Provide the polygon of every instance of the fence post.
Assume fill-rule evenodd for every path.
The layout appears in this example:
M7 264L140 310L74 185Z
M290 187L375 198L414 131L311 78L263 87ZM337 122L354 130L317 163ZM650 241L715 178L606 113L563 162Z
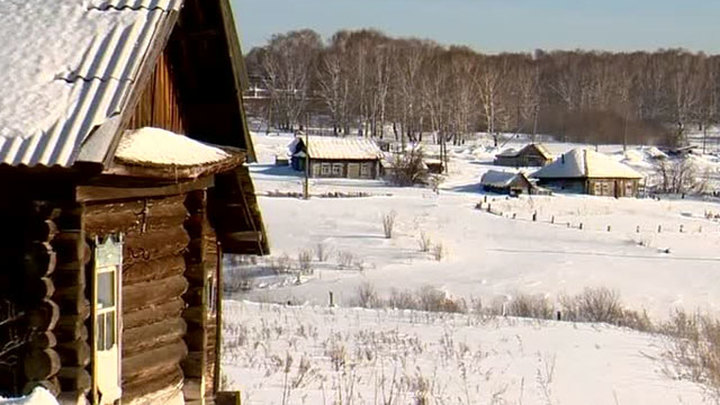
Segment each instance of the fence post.
M329 307L334 307L334 296L332 291L329 291Z
M537 211L535 211L532 216L532 220L534 223L537 219Z
M658 225L657 232L660 233L661 233L662 229L662 226L660 225Z

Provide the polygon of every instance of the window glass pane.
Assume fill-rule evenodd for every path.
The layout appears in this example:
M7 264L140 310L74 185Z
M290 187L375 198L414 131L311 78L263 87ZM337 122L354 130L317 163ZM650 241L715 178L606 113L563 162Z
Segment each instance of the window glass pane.
M104 344L105 342L105 314L99 314L96 319L96 329L95 327L97 350L105 350Z
M112 311L105 314L105 350L111 349L115 343L115 311Z
M98 305L99 309L113 307L115 304L115 272L113 271L99 273L97 274L98 288Z

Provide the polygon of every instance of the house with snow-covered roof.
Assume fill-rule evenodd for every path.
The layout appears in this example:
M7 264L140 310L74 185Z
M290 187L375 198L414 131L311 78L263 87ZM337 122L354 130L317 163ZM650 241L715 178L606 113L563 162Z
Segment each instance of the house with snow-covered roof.
M488 170L481 178L481 186L484 191L513 195L525 194L533 194L534 185L532 183L522 172L513 173L494 170Z
M0 2L0 32L5 42L0 51L0 184L13 197L0 200L0 256L4 265L0 272L0 397L25 395L42 386L62 403L127 404L237 403L239 394L221 392L219 380L222 306L222 254L231 253L259 255L268 253L268 243L246 163L255 158L241 99L244 77L243 60L228 0L28 0Z
M544 145L537 143L531 143L518 150L511 148L503 151L495 156L494 165L500 166L517 167L541 167L552 162L552 155Z
M563 154L552 163L533 173L531 177L538 180L538 184L552 189L600 196L631 197L637 196L642 175L628 166L619 162L604 154L583 148L577 148Z
M380 163L384 155L376 143L370 139L358 137L297 136L288 146L291 156L291 166L298 171L305 171L306 158L309 163L309 176L315 178L331 177L336 178L367 179L377 179L380 175Z

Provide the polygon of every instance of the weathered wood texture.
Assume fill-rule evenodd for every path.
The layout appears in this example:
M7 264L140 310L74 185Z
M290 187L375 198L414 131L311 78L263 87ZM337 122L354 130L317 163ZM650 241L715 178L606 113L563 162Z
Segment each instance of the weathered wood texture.
M219 257L216 236L207 216L207 193L203 192L188 193L186 205L190 214L185 226L191 239L185 256L186 264L186 277L191 284L183 298L189 307L182 314L189 328L185 338L189 351L188 357L182 363L189 387L199 387L195 389L185 389L186 400L210 399L214 398L214 385L216 369L215 360L216 319L214 315L214 301Z
M85 228L88 235L102 237L109 233L122 232L125 236L123 251L122 294L122 377L123 401L130 401L180 382L183 377L179 365L188 352L183 338L188 330L182 314L186 304L182 298L188 287L188 282L184 276L185 268L184 254L190 239L184 227L188 214L184 204L185 195L171 195L158 198L136 198L92 203L87 206L85 217Z
M225 173L216 176L215 187L209 191L208 202L211 222L226 253L247 254L254 254L261 255L269 253L269 247L259 206L256 200L254 188L247 167L241 166L232 171Z
M91 380L89 368L92 359L88 327L90 312L89 294L87 290L87 267L92 266L92 249L86 238L83 225L84 206L74 205L62 209L57 220L57 233L52 243L57 253L57 263L53 278L57 288L52 298L59 304L60 314L55 331L58 342L56 349L62 365L57 374L63 398L84 398L91 388Z
M145 127L153 127L162 128L180 134L186 133L178 98L173 80L173 75L166 52L162 52L156 64L155 70L139 100L134 113L130 119L127 129L135 129Z
M52 245L58 234L56 220L64 202L33 199L29 194L34 193L19 184L13 191L13 196L0 202L0 221L3 225L0 235L0 256L4 265L0 269L0 392L13 395L23 394L40 385L57 394L60 388L56 375L60 368L60 358L56 350L58 341L53 331L60 319L60 308L53 298L57 288L52 278L57 266L57 254Z

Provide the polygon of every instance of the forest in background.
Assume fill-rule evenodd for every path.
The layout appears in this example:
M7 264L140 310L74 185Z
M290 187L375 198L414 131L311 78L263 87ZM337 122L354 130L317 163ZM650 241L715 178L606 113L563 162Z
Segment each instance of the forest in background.
M393 38L375 30L339 31L327 41L311 29L273 35L265 46L253 48L245 57L251 87L262 92L265 102L249 110L277 128L290 131L312 122L321 122L339 135L357 131L365 136L390 137L399 141L417 141L430 132L436 142L460 144L470 134L481 131L495 135L504 133L550 134L559 140L597 144L613 143L679 145L687 144L687 132L704 129L720 121L720 56L689 52L682 49L663 49L653 52L549 51L537 50L532 53L481 54L466 47L442 46L432 41L412 38Z

